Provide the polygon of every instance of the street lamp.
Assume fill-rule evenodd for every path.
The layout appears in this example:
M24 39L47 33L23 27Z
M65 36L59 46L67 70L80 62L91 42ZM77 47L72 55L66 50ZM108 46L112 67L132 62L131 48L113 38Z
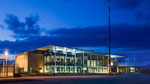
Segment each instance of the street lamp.
M5 49L4 54L6 57L6 75L8 78L8 66L7 61L9 53L7 49L6 51Z
M108 59L109 63L108 61L109 68L108 66L109 70L109 75L113 74L112 73L111 66L111 31L110 24L111 26L110 17L110 11L111 13L110 8L110 0L108 0L108 6L109 18L109 33L108 31L109 35L109 56L108 54L109 61Z

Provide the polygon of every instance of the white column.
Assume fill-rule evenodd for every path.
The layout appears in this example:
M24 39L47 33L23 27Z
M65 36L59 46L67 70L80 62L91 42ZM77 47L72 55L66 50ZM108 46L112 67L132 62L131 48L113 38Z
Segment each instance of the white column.
M90 72L91 70L90 74L92 71L92 54L90 54Z
M66 74L66 70L67 62L66 58L67 56L67 48L65 46L65 72Z
M84 68L84 51L83 54L83 73L85 73Z
M44 73L47 73L47 55L44 57L46 58L45 62L46 70L45 69L46 72Z
M74 49L75 58L74 56L75 60L75 73L77 73L76 62L77 62L76 59L76 50Z
M98 66L99 68L98 61L98 53L97 56L97 73L98 71Z
M104 72L104 67L103 69L105 60L104 56L105 57L103 54L103 61L102 68L102 72Z
M59 55L59 73L61 73L61 55Z
M56 67L56 45L55 47L55 51L54 62L55 60L54 72L55 74L57 72Z

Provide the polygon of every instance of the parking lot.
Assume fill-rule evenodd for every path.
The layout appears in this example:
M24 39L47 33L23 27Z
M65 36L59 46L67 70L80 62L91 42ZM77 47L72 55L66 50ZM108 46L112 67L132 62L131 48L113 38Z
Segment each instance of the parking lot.
M0 78L0 84L150 84L150 75L110 75L112 76L108 75L88 75L84 76L41 76L31 77L27 77L11 78Z

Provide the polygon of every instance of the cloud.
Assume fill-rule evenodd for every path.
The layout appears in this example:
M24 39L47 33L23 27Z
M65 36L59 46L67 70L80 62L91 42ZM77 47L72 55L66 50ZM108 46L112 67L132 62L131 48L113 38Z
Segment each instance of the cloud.
M73 46L73 45L80 46L107 46L108 44L108 27L106 26L96 27L78 28L69 29L63 28L65 29L60 29L52 31L49 32L50 35L55 36L56 40L59 39L60 41L61 42L64 38L64 42L68 43ZM139 48L149 49L150 45L149 44L150 40L149 33L150 30L148 25L143 26L137 25L119 24L115 24L111 26L111 33L112 47L117 48Z
M105 50L107 53L108 45L108 26L96 26L98 27L94 27L76 28L62 28L51 30L47 30L47 35L43 36L38 36L40 35L34 36L30 36L27 38L23 40L9 41L0 41L0 52L2 53L4 49L8 48L10 52L14 54L15 50L19 53L45 46L50 45L54 45L70 47L86 48L84 49L91 48L89 49L93 48L93 50L98 51L98 48L103 48L99 50ZM145 26L140 25L136 25L120 24L114 24L112 25L111 26L111 41L112 53L121 55L132 58L132 57L137 59L135 60L140 60L140 58L138 58L142 55L146 56L150 55L146 53L148 53L150 49L150 44L149 46L150 40L150 36L149 32L150 30L150 26L148 25L143 25ZM145 58L142 58L141 61L143 60L144 63ZM124 60L120 60L123 62L124 62ZM141 52L141 51L145 51L146 52Z
M3 29L4 29L4 26L0 24L0 28Z
M121 12L125 10L127 12L127 16L128 16L132 15L131 19L133 17L136 19L134 20L141 24L145 24L143 25L148 24L150 24L150 15L149 17L150 13L150 8L149 3L150 5L150 0L111 0L111 7L112 11L111 11L113 15L113 12L115 13L114 14L118 13L122 13L120 14L124 15L124 12ZM115 10L117 10L117 11L113 11ZM123 17L125 16L121 16Z
M74 28L70 29L72 28L67 29L67 28L58 29L53 31L49 31L48 34L49 35L53 36L53 39L58 40L56 39L60 40L61 43L65 43L70 45L73 46L96 46L101 45L98 43L104 43L101 46L105 45L107 42L106 36L105 34L107 33L107 29L106 29L102 27L88 27L86 28ZM99 39L102 38L104 39Z
M142 4L146 2L146 0L110 0L111 4L111 8L117 10L131 10L137 8L142 5ZM108 3L108 0L101 0L101 2L106 3Z
M138 12L135 14L136 20L142 22L140 23L145 24L149 25L150 23L150 12L143 11L139 11L141 12ZM149 11L150 11L150 10L146 10Z
M13 15L14 14L10 14L6 16L8 17L5 19L5 23L8 25L8 29L14 32L15 33L14 37L17 38L27 38L27 37L40 35L41 31L41 30L38 24L37 23L39 19L39 17L35 15L36 16L32 15L30 16L25 18L25 22L20 22L20 21L17 16Z
M141 8L137 10L135 14L134 15L136 18L136 20L141 22L142 23L146 24L150 24L150 8L149 3L150 5L150 0L144 0L145 2Z
M2 43L1 46L17 45L23 46L26 47L30 47L28 46L29 44L31 48L28 49L33 49L35 48L44 46L52 44L53 45L57 45L75 47L108 47L108 27L106 26L101 26L99 27L94 27L78 28L74 28L70 29L66 28L62 28L54 30L50 30L47 34L46 36L30 36L27 38L21 41L20 40L9 43L9 41L3 42L2 40L1 43ZM149 28L150 26L129 25L125 24L116 24L111 26L111 40L112 48L124 48L128 50L131 50L150 49L150 44L149 46L150 40L149 33L150 29ZM7 45L2 45L2 44L6 44ZM15 46L17 47L19 46ZM12 44L13 43L15 44Z
M116 3L114 5L119 8L122 9L133 9L138 7L145 1L141 0L113 0L113 3Z
M9 50L13 55L16 50L18 54L19 53L35 49L41 47L49 45L56 45L60 46L73 47L90 50L103 52L107 53L108 49L108 26L97 26L81 28L82 27L72 28L59 28L51 30L47 30L43 31L42 30L37 23L39 21L39 17L37 16L30 16L25 18L25 22L20 22L17 16L13 15L8 15L6 20L5 21L8 25L8 29L14 32L15 33L14 37L19 39L15 41L0 41L0 53L3 53L4 48L5 49L9 49ZM149 63L147 59L150 59L150 58L145 58L149 56L150 47L149 42L150 44L150 35L149 33L150 29L150 25L138 25L118 24L112 24L111 27L111 41L112 53L128 57L132 58L136 58L136 60L145 62ZM144 55L143 59L138 58L142 55ZM45 33L45 35L41 35L41 31ZM124 58L119 61L124 62ZM20 38L24 38L23 40Z
M116 9L122 9L127 10L134 9L140 6L145 0L111 0L112 6Z

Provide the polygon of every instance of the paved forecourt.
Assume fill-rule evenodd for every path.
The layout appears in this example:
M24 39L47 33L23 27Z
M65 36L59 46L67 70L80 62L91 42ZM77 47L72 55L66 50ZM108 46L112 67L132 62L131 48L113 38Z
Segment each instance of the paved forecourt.
M110 75L112 76L108 75L87 75L85 76L43 76L31 77L27 77L11 78L0 78L0 83L5 84L9 83L10 84L150 84L150 75Z

